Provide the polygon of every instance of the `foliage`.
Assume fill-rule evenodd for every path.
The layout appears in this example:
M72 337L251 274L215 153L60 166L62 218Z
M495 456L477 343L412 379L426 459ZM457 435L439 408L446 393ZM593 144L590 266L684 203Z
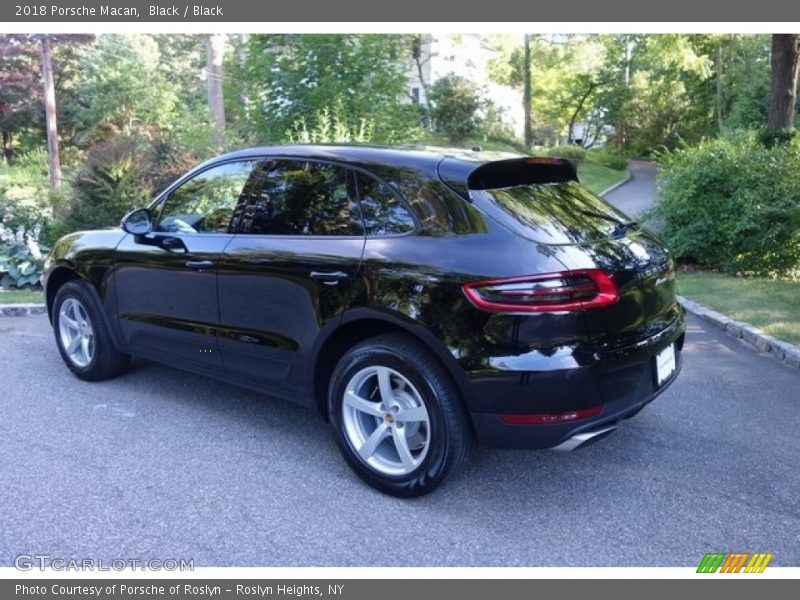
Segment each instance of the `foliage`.
M42 118L39 76L39 50L37 42L30 35L14 34L2 34L0 38L0 131L2 131L5 162L11 165L14 161L13 137L23 128L39 123Z
M0 287L10 288L14 287L19 288L38 285L48 248L39 245L38 238L41 226L35 225L29 229L20 223L15 229L0 222Z
M242 84L237 93L245 91L250 100L249 119L259 141L266 142L281 141L286 133L303 117L316 114L337 99L342 99L344 111L340 117L347 123L354 124L366 119L375 122L373 140L381 142L402 142L417 134L421 115L419 107L401 100L406 94L406 64L410 51L407 40L401 35L369 34L282 35L252 35L247 42L246 58L237 75Z
M773 276L798 276L800 272L800 144L795 143L765 148L754 133L740 133L728 137L704 142L696 147L688 147L661 153L659 159L663 166L660 173L661 199L653 214L663 225L663 235L680 257L709 267L722 269L726 272Z
M599 149L589 149L586 153L586 161L602 166L617 170L624 170L627 166L628 160L624 153L614 149L606 147Z
M435 130L444 134L452 144L460 144L467 138L478 133L482 122L479 112L483 105L480 91L476 84L462 77L454 75L448 75L435 82L428 91L428 96L432 105L431 116Z
M147 203L153 194L159 191L195 163L196 159L189 150L173 146L163 140L156 140L140 135L114 138L94 145L87 153L85 165L76 175L73 182L73 195L71 208L66 229L105 227L117 225L124 214Z
M44 266L44 261L48 248L41 247L35 240L28 240L27 243L8 245L0 245L0 287L7 288L18 288L33 287L38 285Z
M102 35L84 56L81 66L82 74L80 94L86 101L76 116L82 132L81 143L85 144L117 135L128 136L171 128L175 120L178 102L178 88L168 79L169 71L163 65L158 44L151 36L140 34L121 35Z
M555 146L547 149L546 155L550 156L568 159L577 163L583 161L586 157L587 151L580 146L574 145L564 145L560 146Z
M373 120L365 118L354 124L348 123L343 103L339 101L332 110L327 106L319 110L313 115L310 129L304 116L298 119L286 133L286 139L292 143L304 144L353 142L366 143L372 140L375 124Z

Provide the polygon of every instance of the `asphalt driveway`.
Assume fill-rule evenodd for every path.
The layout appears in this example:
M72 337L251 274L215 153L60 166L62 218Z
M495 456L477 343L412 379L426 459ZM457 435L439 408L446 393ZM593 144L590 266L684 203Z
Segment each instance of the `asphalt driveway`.
M283 402L139 360L124 377L94 384L76 380L60 361L46 317L0 318L0 565L11 565L16 554L46 553L65 558L193 558L197 566L314 565L697 565L705 552L754 551L774 552L773 565L800 566L800 435L800 374L690 318L684 371L671 389L607 440L572 453L478 450L467 469L432 495L409 502L384 496L359 483L340 458L325 424L316 413Z
M636 161L629 161L628 168L631 177L626 183L606 194L605 198L628 215L637 219L643 212L652 207L658 195L656 183L657 166L654 162Z

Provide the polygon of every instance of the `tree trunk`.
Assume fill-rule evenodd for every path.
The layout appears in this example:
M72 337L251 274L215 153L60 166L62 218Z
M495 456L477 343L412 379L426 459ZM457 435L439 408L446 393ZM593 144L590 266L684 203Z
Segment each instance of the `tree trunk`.
M524 115L524 143L526 148L530 149L533 144L532 117L532 91L531 70L532 66L531 62L530 39L530 34L524 34L524 63L523 67L524 89L523 95Z
M723 53L722 41L719 39L717 49L716 66L716 113L719 132L722 132L724 128L723 115Z
M415 63L418 78L423 93L425 97L425 104L428 114L429 121L432 108L429 96L429 91L428 84L424 75L424 63L430 60L430 55L425 59L423 59L422 50L426 40L423 38L423 34L415 34L412 40L412 57ZM430 50L431 44L428 45Z
M800 64L800 34L773 34L771 45L771 79L770 102L767 123L767 127L771 132L776 133L782 130L792 130L794 125L796 97L798 78L798 68Z
M575 109L572 114L569 122L567 143L572 145L574 138L574 128L578 117L583 108L586 101L598 85L595 83L590 83L587 89L581 97Z
M42 35L42 68L44 83L44 101L48 150L48 164L51 189L55 190L59 188L62 177L60 164L56 112L56 104L51 56L51 43L48 35Z
M247 45L249 34L239 34L237 50L237 59L240 70L244 70L246 66L247 56ZM242 104L245 119L249 120L250 116L250 99L246 85L242 85L240 97Z
M624 101L627 105L628 91L630 85L631 67L632 44L627 35L623 36L624 50L623 62L621 72L621 81L624 93ZM619 115L615 135L617 142L617 146L621 149L627 148L627 131L625 113L624 107Z
M226 142L225 133L225 117L223 87L223 70L224 36L220 34L211 34L206 37L207 71L207 83L208 101L212 122L212 140L215 146L224 147Z
M14 164L15 160L15 152L13 148L13 136L12 132L8 131L2 131L3 147L3 153L6 164L10 166Z

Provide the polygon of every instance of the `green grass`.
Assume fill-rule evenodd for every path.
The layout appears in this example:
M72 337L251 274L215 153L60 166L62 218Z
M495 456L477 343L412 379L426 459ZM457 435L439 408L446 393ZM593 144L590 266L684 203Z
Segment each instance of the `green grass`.
M598 194L615 184L625 179L628 175L627 170L617 170L584 161L578 165L578 176L581 183L596 194Z
M0 304L33 303L44 303L44 296L42 290L15 290L0 288Z
M677 280L679 293L724 314L732 319L748 323L779 339L796 344L800 344L800 282L780 281L761 279L746 279L717 273L701 272L680 273Z

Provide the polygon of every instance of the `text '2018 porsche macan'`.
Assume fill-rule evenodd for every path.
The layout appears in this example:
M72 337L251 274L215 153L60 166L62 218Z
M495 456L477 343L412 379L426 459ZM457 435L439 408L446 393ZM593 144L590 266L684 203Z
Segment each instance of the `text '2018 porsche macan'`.
M146 207L127 214L120 229L74 233L59 240L48 259L43 284L58 347L67 366L81 379L98 380L120 374L132 355L172 365L316 408L329 421L344 458L364 482L399 497L427 494L464 461L473 442L497 446L573 449L605 436L662 392L679 373L686 318L675 298L673 261L663 244L623 214L579 185L573 165L565 160L431 149L348 146L282 146L250 149L218 157L190 171Z

